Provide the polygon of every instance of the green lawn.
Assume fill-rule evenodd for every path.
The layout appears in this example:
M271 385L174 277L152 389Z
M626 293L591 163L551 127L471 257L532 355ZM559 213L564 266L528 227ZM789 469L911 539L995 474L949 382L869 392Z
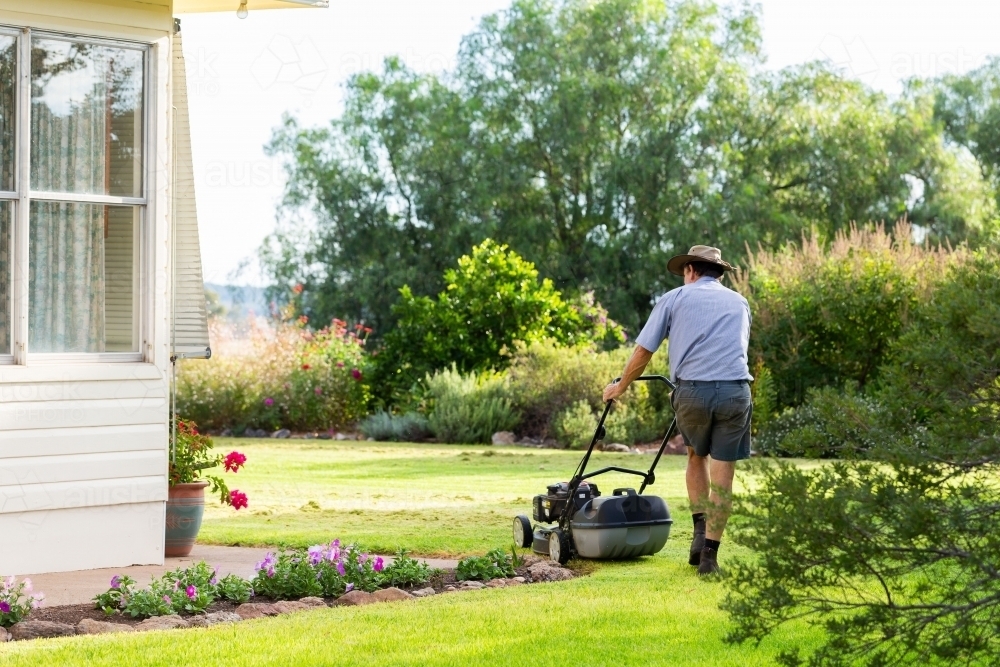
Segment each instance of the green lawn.
M669 500L678 524L664 552L635 562L598 564L591 575L567 582L436 596L432 598L361 608L337 608L210 629L113 636L84 637L0 645L0 665L339 665L650 665L772 665L777 651L797 646L809 649L819 638L802 624L789 626L760 646L733 647L722 643L727 618L718 609L726 584L699 579L685 562L691 522L683 501L683 458L664 459L655 490ZM203 530L205 541L226 544L309 544L338 537L387 552L400 545L425 555L477 553L510 543L510 517L529 510L530 497L554 481L569 477L579 453L508 448L315 442L219 441L220 448L238 447L249 456L248 467L230 479L251 496L251 513L213 508ZM598 454L598 463L649 464L646 456ZM740 551L728 543L721 554L722 562ZM617 476L602 484L606 491L628 479Z
M306 546L336 538L358 542L375 551L390 553L401 546L426 556L460 556L510 544L511 517L519 513L530 514L531 498L553 482L568 480L580 458L579 452L508 447L397 444L315 441L260 441L219 439L218 449L238 449L248 456L247 466L235 475L226 475L230 485L250 494L250 508L236 512L220 506L210 507L199 538L201 542L232 545L265 545L286 544ZM650 490L666 498L678 520L679 531L690 531L683 477L684 456L663 457L657 471L657 482ZM592 461L598 466L614 464L646 469L652 456L597 453ZM640 479L618 474L604 476L598 481L607 494L616 486L635 486Z

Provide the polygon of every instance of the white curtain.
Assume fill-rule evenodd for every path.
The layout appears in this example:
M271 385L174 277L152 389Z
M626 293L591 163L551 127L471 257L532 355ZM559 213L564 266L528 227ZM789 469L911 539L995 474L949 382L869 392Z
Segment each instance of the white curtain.
M105 206L79 203L32 202L30 214L29 254L29 349L33 352L103 352L105 337L104 310L105 298L104 257ZM73 106L68 114L54 114L45 103L35 102L32 109L32 173L54 190L104 193L108 112L104 95L96 94Z

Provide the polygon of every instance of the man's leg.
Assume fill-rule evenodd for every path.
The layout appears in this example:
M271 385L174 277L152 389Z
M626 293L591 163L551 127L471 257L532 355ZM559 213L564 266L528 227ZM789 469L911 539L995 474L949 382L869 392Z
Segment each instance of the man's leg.
M693 522L693 537L690 549L689 564L697 567L700 563L701 553L705 545L706 531L706 511L708 503L710 486L709 468L707 457L696 456L692 447L687 447L688 459L686 474L686 481Z
M735 470L735 461L719 461L712 459L710 466L710 479L711 483L707 513L706 540L721 541L731 511L732 499L732 488Z

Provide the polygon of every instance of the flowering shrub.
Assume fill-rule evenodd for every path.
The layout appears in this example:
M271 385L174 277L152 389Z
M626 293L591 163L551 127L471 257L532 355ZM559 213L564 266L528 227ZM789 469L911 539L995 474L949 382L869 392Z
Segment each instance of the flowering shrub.
M243 336L232 326L216 322L210 325L213 353L211 360L179 365L178 373L178 413L194 420L207 429L218 430L229 427L239 434L247 428L310 430L340 429L364 416L369 396L364 380L366 372L365 341L371 330L360 325L350 326L338 319L319 331L309 331L305 317L272 327L253 325Z
M8 627L22 620L34 609L41 605L44 599L44 593L33 593L33 586L30 579L25 578L18 583L15 577L10 576L5 578L0 586L0 626Z
M140 618L185 612L191 614L204 612L215 600L225 600L238 603L247 602L254 593L250 582L232 573L218 580L216 569L202 561L188 568L181 568L165 573L160 579L154 579L146 589L136 589L136 582L132 577L116 575L111 579L109 590L94 597L95 606L108 615L117 613L126 614L134 618Z
M342 545L338 539L330 543L311 546L307 549L284 550L277 554L269 553L256 567L258 573L252 583L257 594L275 599L294 599L314 595L337 597L352 590L373 591L386 586L414 585L428 581L434 572L424 563L418 562L400 551L392 563L388 565L381 557L368 555L356 545Z
M224 465L226 472L236 473L245 464L247 457L241 453L234 451L224 457L211 451L214 445L210 437L199 432L194 422L177 419L176 437L170 461L169 476L171 485L195 482L202 478L202 470ZM230 505L237 510L248 506L247 495L237 490L230 490L224 480L216 475L205 475L204 479L210 483L212 493L218 495L221 503Z

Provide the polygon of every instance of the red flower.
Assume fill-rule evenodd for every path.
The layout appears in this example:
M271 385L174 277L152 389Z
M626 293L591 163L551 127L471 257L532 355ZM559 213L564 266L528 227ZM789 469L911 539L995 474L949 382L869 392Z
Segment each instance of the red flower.
M353 368L351 372L352 377L359 382L362 378L362 374L360 370L356 368Z
M233 508L237 510L248 507L248 499L246 494L235 489L230 492L229 499L229 503Z
M296 284L292 289L295 294L300 294L302 293L304 288L302 284Z
M301 365L302 370L308 370L312 367L308 364L302 364L302 367Z
M227 472L238 472L238 469L244 465L247 459L245 455L236 451L233 451L224 458L224 467Z
M307 324L309 319L307 315L303 315L298 318L298 322L303 325Z
M344 366L344 362L340 361L339 360L336 364L337 367L339 368L343 368Z

